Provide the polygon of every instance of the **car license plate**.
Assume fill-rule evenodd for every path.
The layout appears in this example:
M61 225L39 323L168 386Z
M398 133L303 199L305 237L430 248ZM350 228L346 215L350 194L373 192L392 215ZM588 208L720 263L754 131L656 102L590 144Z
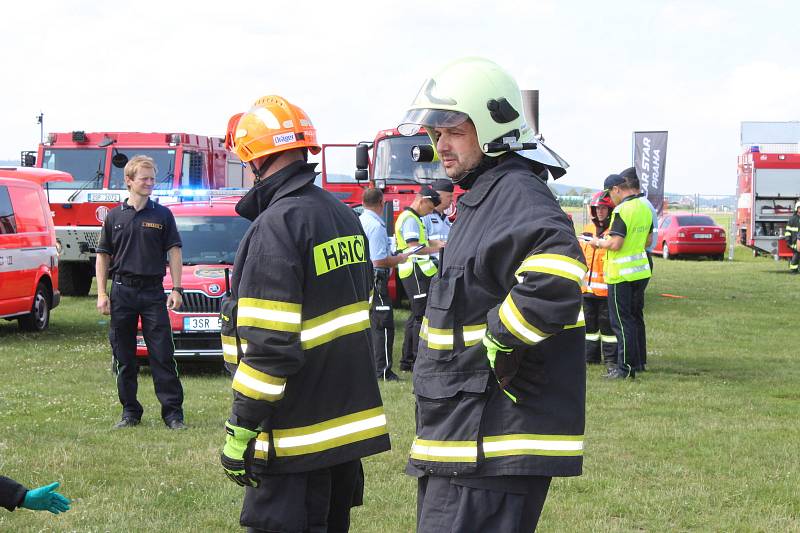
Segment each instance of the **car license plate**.
M217 316L205 316L203 317L184 317L184 331L221 331L221 319Z
M697 233L692 236L697 239L711 239L713 235L709 234L697 234Z
M113 193L88 193L88 202L120 202L120 195Z

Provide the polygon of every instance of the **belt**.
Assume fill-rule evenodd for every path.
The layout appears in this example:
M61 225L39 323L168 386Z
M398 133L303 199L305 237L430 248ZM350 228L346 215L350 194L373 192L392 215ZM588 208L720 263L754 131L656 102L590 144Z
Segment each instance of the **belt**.
M115 282L129 287L140 288L146 288L161 287L163 278L159 276L140 276L118 275L114 275L113 280Z

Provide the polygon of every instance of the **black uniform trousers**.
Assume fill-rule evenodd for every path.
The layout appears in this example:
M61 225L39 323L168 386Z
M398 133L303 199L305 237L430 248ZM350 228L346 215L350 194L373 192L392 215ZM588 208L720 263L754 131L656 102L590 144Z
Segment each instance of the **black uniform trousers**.
M500 476L492 478L453 478L441 476L425 476L418 479L417 533L439 533L445 531L453 533L493 532L514 533L529 533L535 531L550 486L551 478L539 476Z
M415 362L418 351L420 329L427 304L427 295L430 284L431 278L425 275L416 263L411 275L401 280L404 289L409 301L411 310L405 326L402 357L400 366L402 370L411 371Z
M394 318L392 304L388 289L390 269L382 268L375 268L374 273L374 288L373 297L370 309L370 317L376 372L378 378L383 379L392 374L393 350L393 345L395 334Z
M257 475L260 485L256 488L246 487L240 522L250 532L311 533L337 533L349 531L351 508L362 504L364 484L363 468L359 459L328 468L308 472L277 475Z
M791 259L789 263L790 272L795 273L799 273L800 263L800 244L796 241L794 245L793 254Z
M137 389L138 365L136 359L136 341L138 320L141 316L142 332L148 351L148 359L153 379L155 393L161 405L161 417L167 423L173 420L183 420L183 389L178 377L170 322L166 306L166 296L161 284L145 286L129 286L116 278L112 281L111 296L111 315L109 336L117 372L117 384L119 399L123 407L123 416L140 420L144 409L137 399Z
M617 339L617 367L620 372L626 373L642 370L644 365L641 353L646 349L644 320L643 316L644 304L644 292L650 278L634 281L608 284L609 294L608 301L610 322Z
M583 306L586 328L586 335L585 350L587 363L599 363L603 362L610 368L616 367L617 355L617 345L615 333L610 324L608 308L608 298L584 294L583 301ZM601 337L613 337L615 342L607 342Z

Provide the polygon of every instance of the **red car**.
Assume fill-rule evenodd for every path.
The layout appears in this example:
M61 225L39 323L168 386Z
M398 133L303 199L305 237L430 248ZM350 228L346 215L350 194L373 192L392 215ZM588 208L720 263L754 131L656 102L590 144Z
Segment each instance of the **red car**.
M658 230L653 237L657 239L654 253L660 253L664 259L671 259L681 255L701 255L708 256L723 261L726 247L726 239L725 230L710 217L706 215L686 213L671 213L662 217Z

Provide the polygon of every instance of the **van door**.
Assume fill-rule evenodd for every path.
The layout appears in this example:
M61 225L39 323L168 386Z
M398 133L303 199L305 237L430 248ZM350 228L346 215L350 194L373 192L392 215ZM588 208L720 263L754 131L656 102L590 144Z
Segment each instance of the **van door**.
M10 196L8 186L0 185L0 316L6 316L22 312L26 309L21 307L24 290L24 277L19 270L21 244L17 230L17 223Z

